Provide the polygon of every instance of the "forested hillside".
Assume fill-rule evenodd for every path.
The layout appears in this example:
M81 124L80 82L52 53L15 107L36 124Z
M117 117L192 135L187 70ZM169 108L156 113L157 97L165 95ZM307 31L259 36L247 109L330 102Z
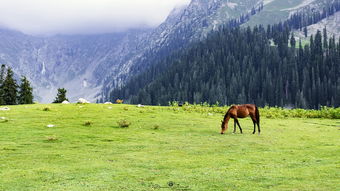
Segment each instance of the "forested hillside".
M317 108L321 106L340 106L340 79L339 75L340 67L340 47L339 40L327 36L326 29L312 36L305 47L300 42L296 42L289 21L265 28L261 26L244 28L237 28L224 27L213 33L203 42L194 44L191 48L174 54L156 65L146 72L136 77L125 86L112 92L110 97L128 99L131 103L156 104L164 105L173 100L195 103L205 102L226 104L245 103L255 103L260 105L281 106L291 105L296 107L309 108Z

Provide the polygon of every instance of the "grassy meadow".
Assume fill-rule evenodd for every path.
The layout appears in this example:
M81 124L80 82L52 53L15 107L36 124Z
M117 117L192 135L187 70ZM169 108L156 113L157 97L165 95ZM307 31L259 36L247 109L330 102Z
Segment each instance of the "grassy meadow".
M298 118L301 109L295 117L291 117L288 110L286 114L278 115L280 109L261 109L261 135L252 135L253 126L250 118L239 120L245 134L232 134L233 123L229 124L229 129L225 135L220 135L220 124L225 108L192 109L188 106L184 107L137 107L132 105L76 104L65 105L55 104L37 105L9 106L10 111L0 111L0 190L127 190L252 190L340 190L340 119L317 118L317 114L310 116L315 118ZM123 120L131 125L126 128L120 128L117 122ZM337 113L330 113L328 118L338 118Z

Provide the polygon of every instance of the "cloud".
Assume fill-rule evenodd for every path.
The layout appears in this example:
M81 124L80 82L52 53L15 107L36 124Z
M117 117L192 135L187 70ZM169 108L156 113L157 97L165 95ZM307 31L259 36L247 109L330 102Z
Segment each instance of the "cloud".
M166 18L169 13L175 6L180 5L188 4L190 0L0 0L0 26L18 30L30 34L78 34L101 33L105 33L125 30L130 28L143 27L154 27L160 24Z

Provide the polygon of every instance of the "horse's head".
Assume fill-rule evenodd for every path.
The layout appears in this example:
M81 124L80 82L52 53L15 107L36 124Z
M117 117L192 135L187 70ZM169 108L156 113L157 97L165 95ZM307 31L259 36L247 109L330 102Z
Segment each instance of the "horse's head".
M221 125L221 134L224 134L227 129L226 124L227 123L223 120L220 122L222 122Z

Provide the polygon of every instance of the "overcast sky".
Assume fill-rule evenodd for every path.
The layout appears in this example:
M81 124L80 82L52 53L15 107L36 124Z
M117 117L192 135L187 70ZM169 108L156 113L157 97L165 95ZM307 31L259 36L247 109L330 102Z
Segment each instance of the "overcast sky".
M28 34L48 35L55 34L71 34L106 33L124 30L130 28L134 28L142 26L147 27L153 27L158 25L165 19L172 9L176 6L188 4L190 0L0 0L0 26L21 31Z

